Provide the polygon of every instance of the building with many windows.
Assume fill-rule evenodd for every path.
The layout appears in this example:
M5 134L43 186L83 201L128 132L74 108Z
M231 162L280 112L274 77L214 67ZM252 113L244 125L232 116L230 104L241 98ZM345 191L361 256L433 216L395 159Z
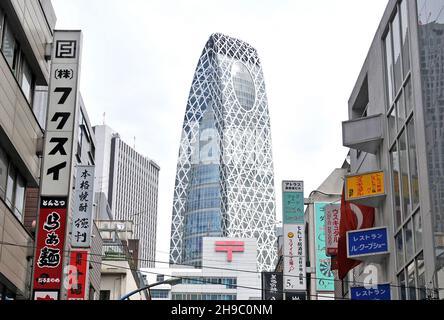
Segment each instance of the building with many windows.
M344 145L351 148L351 174L382 170L385 175L385 197L372 205L376 207L375 226L388 226L390 253L378 261L366 262L349 273L349 280L363 281L365 267L372 264L378 269L378 283L391 283L392 299L419 299L444 298L444 215L443 209L444 171L444 67L444 0L395 1L391 0L388 4L350 98L349 103L349 121L343 123ZM339 295L347 296L350 282L344 281Z
M98 214L103 220L108 215L100 212L107 211L107 205L102 199L106 198L114 220L134 220L135 228L134 238L140 240L139 263L141 268L155 267L156 235L158 195L159 173L160 167L153 161L142 155L133 148L120 139L120 135L106 125L94 126L94 131L97 143L96 154L96 204L104 207L98 209Z
M257 264L260 270L272 270L276 262L275 207L275 198L270 123L264 78L259 58L255 49L245 42L220 34L213 34L207 42L197 65L188 100L182 129L174 192L170 252L170 263L201 266L202 258L202 237L221 237L256 238L258 242Z
M30 299L31 276L34 236L31 229L24 226L27 219L26 200L27 189L38 188L39 182L41 161L39 152L45 126L40 115L46 116L46 106L39 105L39 93L36 88L48 86L50 69L50 65L45 54L46 45L52 42L56 18L50 0L32 0L26 1L6 0L0 2L0 300L11 299Z

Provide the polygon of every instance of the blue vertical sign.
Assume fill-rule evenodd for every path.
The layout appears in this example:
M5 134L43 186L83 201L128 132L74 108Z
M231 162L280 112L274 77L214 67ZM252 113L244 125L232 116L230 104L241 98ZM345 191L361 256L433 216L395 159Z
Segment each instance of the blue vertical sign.
M351 299L354 300L391 300L391 297L390 284L380 284L375 288L355 287L351 287Z
M325 207L330 203L318 202L314 204L315 212L315 237L316 269L316 287L317 291L334 291L334 275L331 269L331 259L326 254L326 243L325 234L326 236L325 228L326 230L325 221Z

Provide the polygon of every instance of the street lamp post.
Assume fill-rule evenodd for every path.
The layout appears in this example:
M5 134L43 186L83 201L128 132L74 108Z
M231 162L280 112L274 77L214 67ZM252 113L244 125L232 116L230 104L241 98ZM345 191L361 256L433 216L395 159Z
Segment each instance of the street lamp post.
M135 290L121 297L120 300L129 300L129 297L139 292L144 290L148 290L149 294L149 300L151 300L151 295L150 288L163 284L167 284L174 285L180 282L182 280L180 279L171 278L171 279L166 280L154 283Z

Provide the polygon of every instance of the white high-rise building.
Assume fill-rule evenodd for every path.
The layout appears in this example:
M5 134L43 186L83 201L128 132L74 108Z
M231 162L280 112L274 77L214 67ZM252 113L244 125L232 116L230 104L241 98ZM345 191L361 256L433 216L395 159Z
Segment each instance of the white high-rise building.
M120 138L119 134L106 125L101 125L94 128L97 143L96 154L96 203L102 204L100 197L106 197L114 220L133 220L135 227L134 239L140 239L139 256L139 266L143 268L150 268L155 266L156 231L157 219L159 165L137 152ZM99 207L98 212L102 211Z

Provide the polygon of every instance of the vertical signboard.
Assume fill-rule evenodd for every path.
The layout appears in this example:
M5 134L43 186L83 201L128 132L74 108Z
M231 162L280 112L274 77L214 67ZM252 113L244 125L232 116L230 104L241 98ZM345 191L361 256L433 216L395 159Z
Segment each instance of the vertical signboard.
M67 215L67 197L41 197L40 209L37 239L36 244L37 249L36 251L34 267L34 280L33 284L34 290L38 290L46 292L50 289L57 293L60 289L62 280L63 263L63 256L65 240L65 235ZM42 294L36 296L41 298ZM48 296L54 297L53 294Z
M37 241L34 263L33 288L34 292L33 297L41 299L49 297L59 299L59 294L44 294L49 287L43 284L45 278L49 278L52 283L50 287L56 291L60 291L61 287L67 215L69 211L72 176L74 135L78 102L79 65L80 61L81 31L55 31L54 35L48 97L48 105L42 168L40 187L41 205L38 218ZM50 225L57 226L55 230L47 230Z
M318 202L314 204L315 210L315 232L316 274L316 291L334 291L334 276L331 270L331 262L330 258L326 254L325 224L325 207L329 204L327 203Z
M283 300L283 277L282 273L272 272L262 272L262 300Z
M78 165L76 169L75 198L75 205L73 209L72 228L72 240L71 245L75 248L89 248L91 244L92 220L93 193L94 175L94 166L82 166Z
M282 193L283 205L282 204L283 212L283 224L304 224L304 202L303 185L303 181L283 181L282 186Z
M304 225L295 225L289 224L284 226L283 230L284 232L284 260L283 258L284 266L284 291L302 291L306 290L306 266L305 243Z
M67 296L68 300L84 300L86 291L88 266L88 251L83 251L73 250L70 254L70 262L68 274L68 289Z
M326 254L329 256L336 256L338 249L339 226L340 220L340 204L330 204L325 207L326 243Z

